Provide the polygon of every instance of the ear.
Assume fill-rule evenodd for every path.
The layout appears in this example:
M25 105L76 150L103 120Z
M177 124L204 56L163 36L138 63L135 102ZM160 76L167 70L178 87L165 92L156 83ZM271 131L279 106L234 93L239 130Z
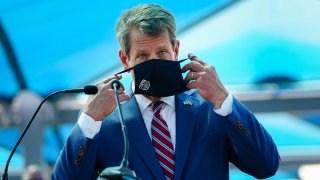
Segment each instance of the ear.
M175 58L174 56L175 60L178 60L178 57L180 45L180 41L178 40L176 40L176 43L174 48L175 56Z
M124 68L124 69L128 69L129 67L129 61L128 63L129 59L128 58L123 51L123 50L120 49L118 52L118 54Z

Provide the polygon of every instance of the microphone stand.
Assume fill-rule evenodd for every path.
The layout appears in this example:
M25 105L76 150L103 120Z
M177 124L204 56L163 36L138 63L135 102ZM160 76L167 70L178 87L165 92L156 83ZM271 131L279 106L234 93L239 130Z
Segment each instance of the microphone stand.
M45 101L52 96L61 93L73 93L84 92L87 94L96 94L98 90L96 86L87 86L83 89L77 89L65 90L59 91L52 93L46 97L42 101L38 107L30 120L27 125L20 137L16 143L13 149L10 154L6 164L4 172L1 179L4 180L8 180L8 168L11 160L18 146L28 130L30 126L34 120L38 112Z
M115 96L118 108L118 115L120 119L124 141L124 153L122 161L120 165L120 166L113 167L109 167L103 170L100 174L100 179L115 180L138 180L141 178L138 178L133 170L129 169L128 153L129 149L129 144L128 135L125 123L123 120L122 112L118 94L117 90L121 87L119 80L115 80L111 83L111 87L115 90Z

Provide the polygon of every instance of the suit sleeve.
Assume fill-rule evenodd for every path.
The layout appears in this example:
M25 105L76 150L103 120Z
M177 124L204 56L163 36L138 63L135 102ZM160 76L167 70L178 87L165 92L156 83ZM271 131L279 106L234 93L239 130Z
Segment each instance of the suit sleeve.
M239 101L234 98L233 101L232 113L227 116L222 116L218 115L218 120L222 123L227 134L231 141L230 146L230 161L237 166L240 170L253 176L257 178L266 178L274 175L278 169L279 165L280 159L277 148L271 136L257 120L255 116L243 105Z
M52 175L51 179L97 179L98 173L95 167L96 154L98 143L95 142L98 135L92 139L86 138L83 134L78 124L76 124L73 129L67 140L67 141L62 150L59 157L56 162Z

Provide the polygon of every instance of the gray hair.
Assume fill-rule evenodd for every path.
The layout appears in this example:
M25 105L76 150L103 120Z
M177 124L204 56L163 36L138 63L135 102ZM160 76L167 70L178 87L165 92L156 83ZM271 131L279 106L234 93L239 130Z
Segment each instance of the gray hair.
M170 12L163 8L159 5L153 4L143 4L145 5L140 5L126 11L122 15L120 19L117 24L116 31L117 37L120 44L122 50L124 51L125 55L129 57L130 47L131 46L130 41L130 30L136 29L140 31L149 35L156 36L161 34L168 30L170 40L173 47L175 46L176 38L176 25L175 20L173 16Z

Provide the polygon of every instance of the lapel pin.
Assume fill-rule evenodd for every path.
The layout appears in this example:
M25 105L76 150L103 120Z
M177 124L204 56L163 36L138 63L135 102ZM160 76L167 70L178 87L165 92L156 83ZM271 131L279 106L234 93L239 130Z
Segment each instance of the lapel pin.
M185 105L192 106L192 103L189 101L184 101L183 104Z

